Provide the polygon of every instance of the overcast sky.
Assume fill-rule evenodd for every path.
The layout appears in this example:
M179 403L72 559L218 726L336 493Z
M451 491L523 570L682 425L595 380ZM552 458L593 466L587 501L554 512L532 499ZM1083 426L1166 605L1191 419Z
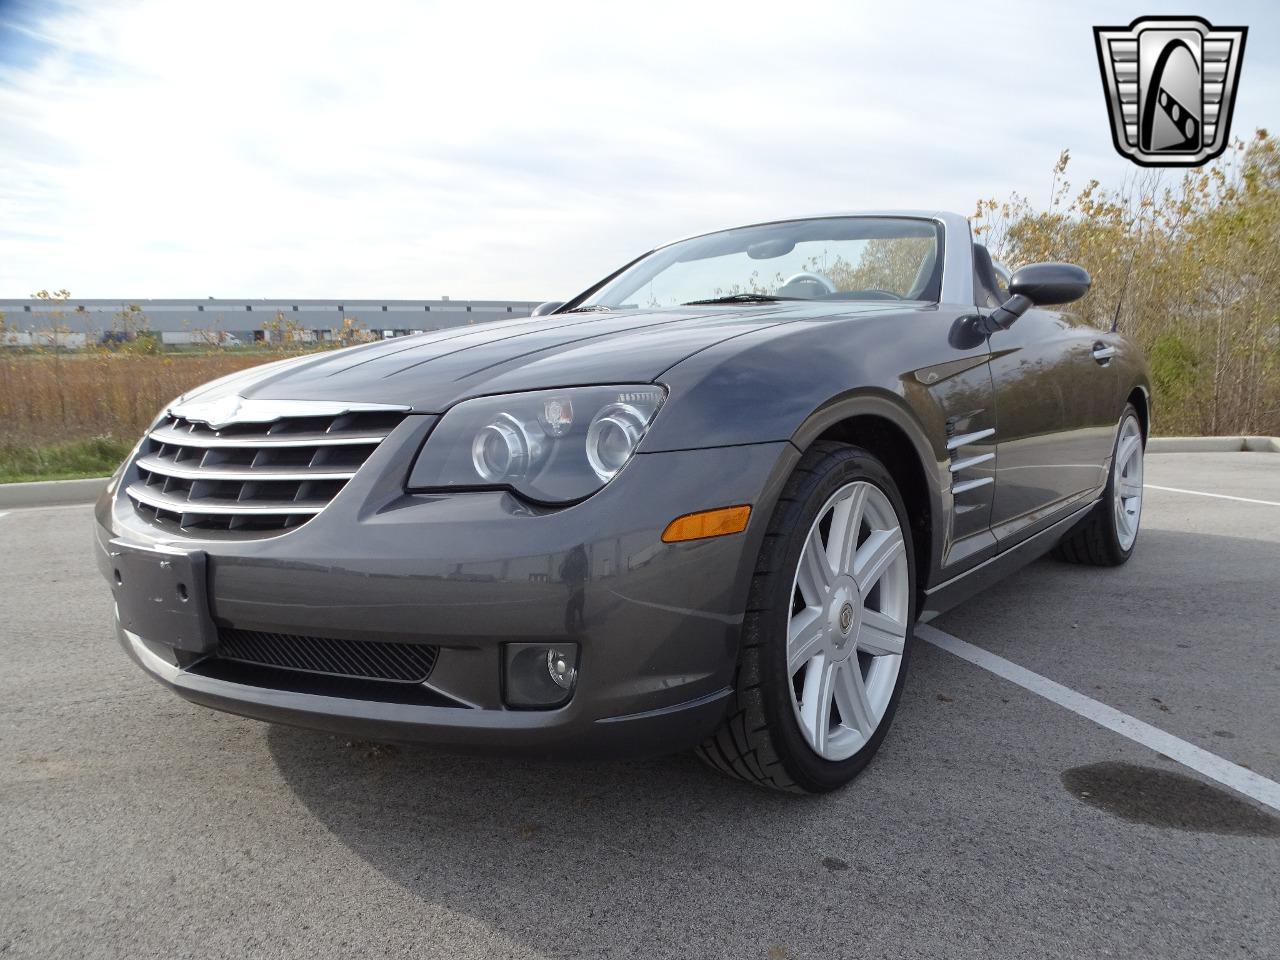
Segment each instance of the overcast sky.
M79 297L242 297L565 298L652 245L696 231L787 215L880 207L939 207L970 213L977 197L1020 191L1043 198L1058 151L1071 148L1073 179L1117 184L1136 167L1114 154L1090 27L1157 13L1197 13L1217 24L1250 26L1233 134L1280 125L1280 4L1199 2L1170 9L1124 3L817 2L624 4L352 2L336 3L0 2L0 296L23 297L40 287L66 287Z

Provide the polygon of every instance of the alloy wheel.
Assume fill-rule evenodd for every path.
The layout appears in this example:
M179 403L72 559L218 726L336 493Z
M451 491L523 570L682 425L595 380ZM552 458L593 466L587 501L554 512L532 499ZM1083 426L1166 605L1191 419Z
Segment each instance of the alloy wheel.
M1134 417L1129 416L1122 422L1113 465L1113 507L1115 515L1116 536L1123 551L1127 551L1132 548L1138 533L1142 505L1143 483L1143 446L1140 426Z
M792 607L788 626L787 665L793 709L807 744L822 758L833 761L847 759L868 743L885 715L900 671L908 627L910 581L902 527L887 495L873 483L858 480L837 490L820 510L807 535L792 586Z

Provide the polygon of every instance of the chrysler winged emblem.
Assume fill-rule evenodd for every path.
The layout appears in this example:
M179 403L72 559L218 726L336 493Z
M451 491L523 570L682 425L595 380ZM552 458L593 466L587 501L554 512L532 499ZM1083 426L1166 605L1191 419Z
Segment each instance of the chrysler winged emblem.
M1094 32L1115 147L1123 155L1143 166L1199 166L1223 153L1227 145L1247 27L1215 27L1199 17L1143 17L1124 27L1094 27Z
M238 395L225 395L200 402L193 402L182 405L175 405L170 412L189 420L202 422L215 429L227 426L237 421L237 416L246 400ZM177 412L180 408L182 413Z
M323 400L277 399L254 397L247 398L238 394L224 394L209 398L175 402L167 411L169 415L205 424L215 430L235 424L265 424L292 417L337 417L348 413L367 412L410 412L410 406L376 403L360 403Z

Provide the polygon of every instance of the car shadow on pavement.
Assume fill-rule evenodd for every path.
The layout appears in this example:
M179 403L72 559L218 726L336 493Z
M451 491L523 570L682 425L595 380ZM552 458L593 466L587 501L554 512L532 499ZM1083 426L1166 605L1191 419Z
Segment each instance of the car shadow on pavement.
M512 945L512 955L691 957L882 956L929 952L913 939L963 922L983 937L949 944L951 958L1023 954L1030 937L1048 954L1101 952L1110 941L1106 924L1081 930L1079 919L1100 902L1125 902L1209 842L1237 842L1227 831L1124 815L1060 776L1085 764L1124 759L1126 745L922 643L916 649L898 717L881 753L851 788L821 798L776 795L721 777L688 755L634 762L571 764L446 755L423 747L379 745L280 726L268 727L265 742L284 783L318 821L361 861L424 903L479 922ZM1121 674L1201 655L1214 638L1201 628L1216 611L1186 587L1204 555L1206 537L1151 529L1137 559L1117 573L1042 561L947 616L944 626L1024 662L1084 644L1115 661ZM1231 538L1209 538L1223 562L1218 587L1250 610L1271 576L1261 557L1272 545ZM1081 684L1051 660L1055 679ZM1185 893L1191 900L1208 895L1193 885ZM1153 722L1171 725L1177 715L1160 714ZM1069 883L1054 871L1069 861ZM1161 774L1141 751L1132 755ZM1108 701L1125 690L1098 691Z
M687 755L623 763L552 763L447 755L419 747L360 742L274 725L266 734L267 746L287 786L331 833L366 863L422 900L482 922L495 933L540 955L798 956L846 941L852 923L866 943L891 945L898 904L881 888L904 886L903 878L889 879L903 861L932 860L940 851L923 849L901 829L902 808L889 811L877 789L876 762L863 774L864 791L800 798L770 793L723 777ZM888 827L913 849L896 849L892 840L863 853L863 827ZM848 906L854 890L860 890L857 910Z

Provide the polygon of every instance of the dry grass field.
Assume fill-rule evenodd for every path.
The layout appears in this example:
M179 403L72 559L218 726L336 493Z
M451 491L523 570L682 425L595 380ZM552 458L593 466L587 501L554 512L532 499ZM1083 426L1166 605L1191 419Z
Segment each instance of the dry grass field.
M7 440L46 442L100 435L134 436L146 427L163 405L185 391L204 382L279 357L267 352L147 356L90 351L19 355L0 358L0 436Z
M150 355L93 350L69 352L0 352L0 482L37 479L61 479L109 474L164 405L190 388L220 376L281 357L282 353L254 350Z

